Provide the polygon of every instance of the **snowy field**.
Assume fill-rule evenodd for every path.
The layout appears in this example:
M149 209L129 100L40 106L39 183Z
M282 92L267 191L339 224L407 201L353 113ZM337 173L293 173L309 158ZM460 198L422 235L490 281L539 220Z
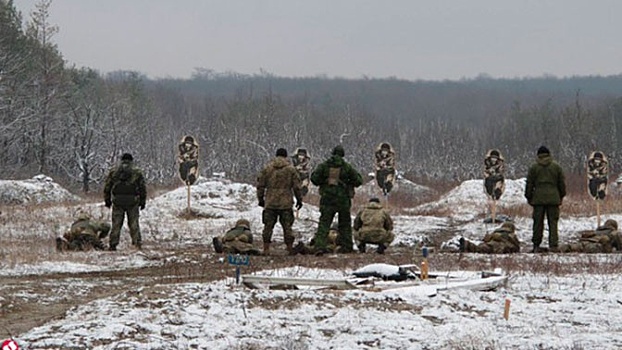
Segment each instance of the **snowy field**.
M493 291L456 290L442 291L430 298L398 288L385 290L356 289L346 290L304 288L297 290L252 290L235 283L232 267L211 249L211 236L221 234L239 218L248 218L260 243L261 208L256 205L255 187L223 180L201 179L192 189L192 217L184 216L187 203L186 188L180 188L150 199L140 218L145 250L131 250L125 228L119 252L54 253L53 239L67 229L75 212L81 208L104 220L110 217L102 203L89 203L73 197L47 177L40 180L0 181L4 193L0 217L0 233L5 243L0 250L0 329L9 334L25 349L616 349L622 348L622 260L620 254L598 255L521 254L508 257L433 252L429 260L433 272L436 267L453 271L506 268L509 282ZM445 215L422 215L394 209L396 241L384 257L372 253L321 257L251 257L252 266L243 268L243 273L326 279L350 278L353 270L372 262L403 264L420 262L419 246L462 236L477 241L496 226L483 224L486 203L481 180L466 181L434 202L415 208L419 212L441 212ZM299 240L308 241L317 228L318 208L305 203L294 226ZM561 217L559 239L563 242L576 238L578 231L595 228L595 217ZM506 181L506 192L499 203L499 212L525 204L522 195L524 179ZM514 217L524 251L530 250L531 218ZM510 300L509 319L503 318L505 300ZM280 244L283 236L277 227L273 238ZM9 320L23 324L17 334ZM620 212L603 216L622 221ZM27 206L13 206L18 203L40 203ZM18 250L21 243L33 245Z

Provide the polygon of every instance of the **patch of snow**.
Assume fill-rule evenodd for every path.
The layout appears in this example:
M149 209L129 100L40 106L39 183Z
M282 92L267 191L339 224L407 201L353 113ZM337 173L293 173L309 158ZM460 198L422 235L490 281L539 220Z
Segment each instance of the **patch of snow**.
M0 204L10 205L27 204L36 204L52 202L72 202L78 201L81 199L53 181L53 179L44 175L37 175L32 178L25 180L0 180Z
M447 211L448 216L457 221L461 221L466 222L474 220L481 215L487 213L488 209L488 200L484 188L484 181L480 179L465 181L435 202L423 204L415 208L418 211ZM524 190L526 183L526 179L523 178L515 180L505 179L505 190L501 198L497 203L497 208L506 208L527 203L524 197Z

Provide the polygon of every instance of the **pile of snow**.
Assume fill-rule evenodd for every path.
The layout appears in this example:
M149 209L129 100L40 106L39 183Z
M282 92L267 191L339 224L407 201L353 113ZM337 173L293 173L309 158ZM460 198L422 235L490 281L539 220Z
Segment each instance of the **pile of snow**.
M53 179L44 175L35 175L32 179L24 180L0 180L0 204L10 205L27 204L36 204L50 202L58 202L77 201L81 199L74 195L53 181Z
M488 199L484 189L483 179L476 180L468 180L462 183L457 187L450 191L437 201L420 205L415 210L424 212L431 211L439 211L446 212L447 215L458 221L472 221L481 214L487 213L488 209ZM513 180L505 179L505 190L499 201L497 201L497 208L507 208L518 205L525 204L524 191L526 183L526 178Z
M404 178L399 178L394 182L394 186L389 195L400 194L418 197L427 196L433 194L435 191L429 187L417 184ZM356 190L358 194L369 196L369 197L373 196L382 197L382 188L378 186L376 180L372 178L372 180L364 184Z
M172 239L181 241L199 239L211 243L211 236L220 235L233 226L238 219L243 218L249 220L256 239L260 239L261 232L263 228L262 217L263 208L258 206L256 188L252 185L234 182L224 179L201 179L190 188L190 202L191 214L187 216L188 200L187 187L181 187L166 193L147 202L147 207L141 215L141 227L145 227L156 240L168 240ZM307 242L315 230L319 216L317 208L305 203L294 225L294 231L303 236ZM274 229L273 241L283 242L282 231L278 223Z

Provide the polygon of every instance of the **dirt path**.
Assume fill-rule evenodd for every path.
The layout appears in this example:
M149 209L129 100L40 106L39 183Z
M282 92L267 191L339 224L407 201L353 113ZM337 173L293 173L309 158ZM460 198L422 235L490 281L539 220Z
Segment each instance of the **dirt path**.
M62 319L67 311L74 307L99 299L142 288L147 289L158 285L195 282L208 282L234 276L234 267L218 260L225 255L207 254L201 250L194 252L186 250L177 253L184 256L184 262L164 262L158 266L112 271L73 273L55 273L40 275L0 277L0 340L25 333L31 329L56 319ZM251 265L243 268L242 273L293 266L339 269L347 270L371 263L378 262L401 264L409 263L413 257L405 250L395 250L390 254L380 255L371 253L367 254L329 255L323 257L307 256L286 256L284 251L277 251L271 256L265 257L251 257Z

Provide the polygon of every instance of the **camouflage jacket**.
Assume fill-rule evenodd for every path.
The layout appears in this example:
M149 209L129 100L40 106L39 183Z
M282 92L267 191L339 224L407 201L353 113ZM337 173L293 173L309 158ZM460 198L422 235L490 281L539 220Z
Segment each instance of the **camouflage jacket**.
M105 238L108 234L111 228L110 224L103 222L87 219L79 219L74 222L69 230L63 236L66 240L70 242L75 239L82 235L89 235L99 239Z
M234 241L238 241L246 243L253 243L253 238L252 231L246 227L238 226L240 227L235 227L226 232L222 239L223 243L228 243Z
M293 165L298 172L301 179L305 179L309 177L310 167L310 158L309 156L305 156L302 160L296 155L295 155L291 157Z
M389 170L394 170L395 168L395 153L393 150L389 151L386 155L383 155L381 149L377 149L375 153L375 162L376 170L380 170L384 169Z
M487 178L496 176L497 177L502 177L504 173L504 159L500 157L495 159L493 157L487 156L484 161L484 177Z
M178 145L178 162L196 161L198 158L199 147L196 142L190 143L183 142Z
M319 192L322 199L327 198L336 200L353 198L354 188L361 186L363 181L361 174L357 171L339 155L334 155L319 165L311 174L311 181L314 185L319 186Z
M491 253L505 253L520 252L520 242L513 229L509 229L503 226L495 230L491 233L486 234L483 240L484 244L490 245L492 249Z
M600 160L599 162L594 159L590 159L588 162L588 179L596 179L607 178L608 174L608 162L605 160Z
M353 229L361 232L374 231L393 231L393 222L389 214L380 203L369 202L366 207L357 214L353 224Z
M525 190L525 196L530 205L560 205L566 194L565 176L561 167L558 163L553 160L550 154L539 154L536 163L531 166L528 172Z
M298 201L302 201L301 188L301 181L297 171L284 157L276 157L261 171L257 179L257 196L259 201L265 200L265 209L292 209L294 196Z
M140 169L134 166L132 161L123 160L117 167L110 170L106 179L104 187L104 197L105 201L111 201L114 205L122 207L132 207L136 205L145 205L146 201L147 193L144 175Z

